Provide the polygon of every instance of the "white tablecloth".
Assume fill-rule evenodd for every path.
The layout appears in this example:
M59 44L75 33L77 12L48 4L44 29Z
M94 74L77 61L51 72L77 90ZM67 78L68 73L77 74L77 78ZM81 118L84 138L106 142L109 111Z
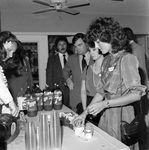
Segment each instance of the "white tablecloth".
M92 139L90 140L92 141L85 141L74 134L74 131L67 127L63 127L63 135L62 146L62 150L129 150L129 147L128 147L116 139L110 136L106 133L97 127L93 125L94 129L94 134ZM13 142L8 145L7 149L10 150L17 150L17 149L21 150L25 150L25 142L24 131L21 131L19 135ZM38 115L37 117L33 117L29 118L28 119L35 122L35 124L38 123ZM67 112L71 111L71 110L64 106L63 107L61 111ZM42 113L48 113L50 112L41 111L43 112L39 112L39 114Z

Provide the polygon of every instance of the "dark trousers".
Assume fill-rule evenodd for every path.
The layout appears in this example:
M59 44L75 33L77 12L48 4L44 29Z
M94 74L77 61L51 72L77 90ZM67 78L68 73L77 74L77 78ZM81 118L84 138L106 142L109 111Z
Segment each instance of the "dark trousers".
M0 103L0 115L2 112L2 105Z
M86 120L87 121L89 121L95 125L98 126L99 121L100 119L101 113L100 113L95 116L89 115L91 114L87 115ZM83 108L82 103L80 103L76 106L77 110L76 113L80 115L83 111ZM92 96L87 96L87 107L89 105L93 98Z
M69 96L70 92L68 86L64 86L62 89L63 97L62 101L64 105L70 108L70 94Z

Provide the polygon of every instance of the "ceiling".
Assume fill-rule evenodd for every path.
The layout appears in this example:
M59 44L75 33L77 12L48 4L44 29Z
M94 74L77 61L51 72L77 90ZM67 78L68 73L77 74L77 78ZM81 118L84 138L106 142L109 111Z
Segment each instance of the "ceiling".
M81 14L100 14L115 15L119 15L138 16L149 16L149 0L125 0L121 1L105 0L90 0L90 5L76 8L74 9L80 11ZM1 12L6 11L18 11L18 12L22 11L26 11L31 13L31 14L35 11L37 11L48 7L43 5L42 5L32 2L32 0L0 0L0 6ZM45 15L52 13L57 13L55 12L46 12ZM48 2L48 0L43 0L44 2ZM75 0L66 0L69 1L77 1Z

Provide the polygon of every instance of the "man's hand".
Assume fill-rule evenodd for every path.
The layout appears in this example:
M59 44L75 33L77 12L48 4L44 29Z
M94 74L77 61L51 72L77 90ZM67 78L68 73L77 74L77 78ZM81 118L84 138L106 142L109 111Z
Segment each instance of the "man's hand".
M66 82L68 87L69 87L70 90L73 90L74 86L74 84L70 78L68 78Z

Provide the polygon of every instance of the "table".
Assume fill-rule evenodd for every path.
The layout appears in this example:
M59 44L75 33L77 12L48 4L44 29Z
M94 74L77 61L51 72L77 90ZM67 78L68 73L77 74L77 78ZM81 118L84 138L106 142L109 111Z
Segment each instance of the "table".
M62 145L62 150L129 150L129 147L128 147L116 139L112 137L102 130L97 127L93 125L94 130L94 134L92 139L90 140L92 141L85 141L80 138L74 134L74 131L67 127L64 127L64 131ZM18 149L25 150L25 142L24 131L21 131L17 138L11 143L8 145L7 150L16 150ZM40 113L39 111L37 117L28 117L29 122L30 121L34 121L36 125L37 122L38 124L39 114L44 113L50 113L50 111L41 111ZM72 112L72 110L71 110L65 106L63 106L62 110L58 110L58 112ZM54 111L56 110L51 110Z

